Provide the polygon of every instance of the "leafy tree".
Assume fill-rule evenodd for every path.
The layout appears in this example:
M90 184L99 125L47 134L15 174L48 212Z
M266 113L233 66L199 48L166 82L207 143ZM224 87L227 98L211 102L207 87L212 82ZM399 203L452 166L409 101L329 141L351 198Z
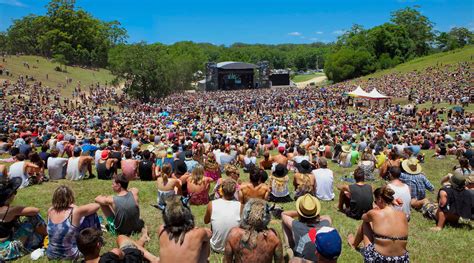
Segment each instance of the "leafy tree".
M454 27L448 32L441 32L436 38L436 43L439 49L443 51L452 50L458 48L464 47L465 45L474 44L474 33L466 28L462 27Z
M414 42L416 55L419 56L426 55L430 50L430 45L434 39L434 33L432 32L434 23L430 21L427 17L421 14L418 10L413 8L408 7L403 9L398 10L392 13L391 21L396 25L403 27L408 33L409 38Z
M343 47L335 52L330 54L327 59L325 69L326 74L329 79L337 82L348 79L357 77L373 72L374 68L373 63L373 56L366 50L360 49L356 50L349 47Z

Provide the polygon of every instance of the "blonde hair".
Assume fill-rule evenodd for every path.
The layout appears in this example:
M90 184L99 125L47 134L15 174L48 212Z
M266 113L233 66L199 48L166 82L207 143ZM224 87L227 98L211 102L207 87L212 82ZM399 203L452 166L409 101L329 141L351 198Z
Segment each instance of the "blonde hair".
M201 165L199 164L195 166L192 172L191 178L191 182L198 185L202 183L204 174L204 167Z
M163 184L167 184L168 183L168 179L171 175L172 169L171 165L168 163L166 164L164 164L162 168L162 173L161 177L162 175Z

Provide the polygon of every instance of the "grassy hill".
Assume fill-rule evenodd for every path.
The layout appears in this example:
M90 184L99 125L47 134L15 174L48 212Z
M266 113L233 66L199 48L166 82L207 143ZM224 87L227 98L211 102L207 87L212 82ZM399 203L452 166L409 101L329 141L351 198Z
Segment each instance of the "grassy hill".
M438 53L414 59L390 69L379 71L361 78L364 79L380 77L384 75L397 72L402 73L408 72L416 70L421 70L431 66L442 65L455 64L461 62L465 62L474 63L474 46L471 45L464 48L446 52Z
M92 84L98 83L105 84L106 80L109 84L113 79L113 75L107 69L96 69L96 70L67 66L67 72L60 72L55 70L55 68L60 65L42 57L36 56L15 56L13 55L5 58L5 61L0 61L0 65L1 65L10 72L13 76L8 77L4 74L0 75L0 79L16 80L19 75L27 76L33 76L36 80L41 81L43 86L55 87L59 84L63 85L62 94L65 96L71 96L72 92L77 85L78 81L80 81L82 87L86 87ZM68 85L66 85L66 78L71 78L73 82ZM29 68L24 66L24 62L29 63Z

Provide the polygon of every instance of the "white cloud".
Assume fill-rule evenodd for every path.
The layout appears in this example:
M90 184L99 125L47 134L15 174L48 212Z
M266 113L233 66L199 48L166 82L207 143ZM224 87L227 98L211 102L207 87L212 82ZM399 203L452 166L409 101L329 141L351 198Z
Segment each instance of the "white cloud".
M341 35L345 33L345 30L336 30L332 32L333 34L337 35Z
M318 41L320 39L316 38L310 38L311 41Z
M314 33L319 35L324 33L321 31L317 31Z
M291 32L289 33L288 34L288 35L293 36L301 36L303 35L299 32Z
M26 7L28 6L23 3L17 0L0 0L0 4L10 5L11 6L22 7Z
M470 22L467 26L467 27L470 31L474 31L474 22Z

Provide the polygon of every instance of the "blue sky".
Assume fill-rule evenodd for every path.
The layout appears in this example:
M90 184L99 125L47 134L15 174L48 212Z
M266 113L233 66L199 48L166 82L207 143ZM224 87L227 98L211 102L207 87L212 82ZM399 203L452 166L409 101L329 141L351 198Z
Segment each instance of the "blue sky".
M167 44L187 40L229 45L236 42L273 44L282 43L309 43L317 41L328 42L336 40L343 30L350 28L352 24L357 23L369 28L389 21L391 12L404 7L419 5L422 13L435 23L435 30L446 31L455 26L462 26L474 30L474 0L352 0L238 0L204 0L200 1L184 0L145 0L141 1L109 0L77 0L75 4L98 18L106 21L117 20L127 29L129 37L128 42L145 41L149 43L160 42ZM0 0L0 31L4 31L12 24L12 20L30 14L44 14L46 10L45 5L50 1L44 0Z

